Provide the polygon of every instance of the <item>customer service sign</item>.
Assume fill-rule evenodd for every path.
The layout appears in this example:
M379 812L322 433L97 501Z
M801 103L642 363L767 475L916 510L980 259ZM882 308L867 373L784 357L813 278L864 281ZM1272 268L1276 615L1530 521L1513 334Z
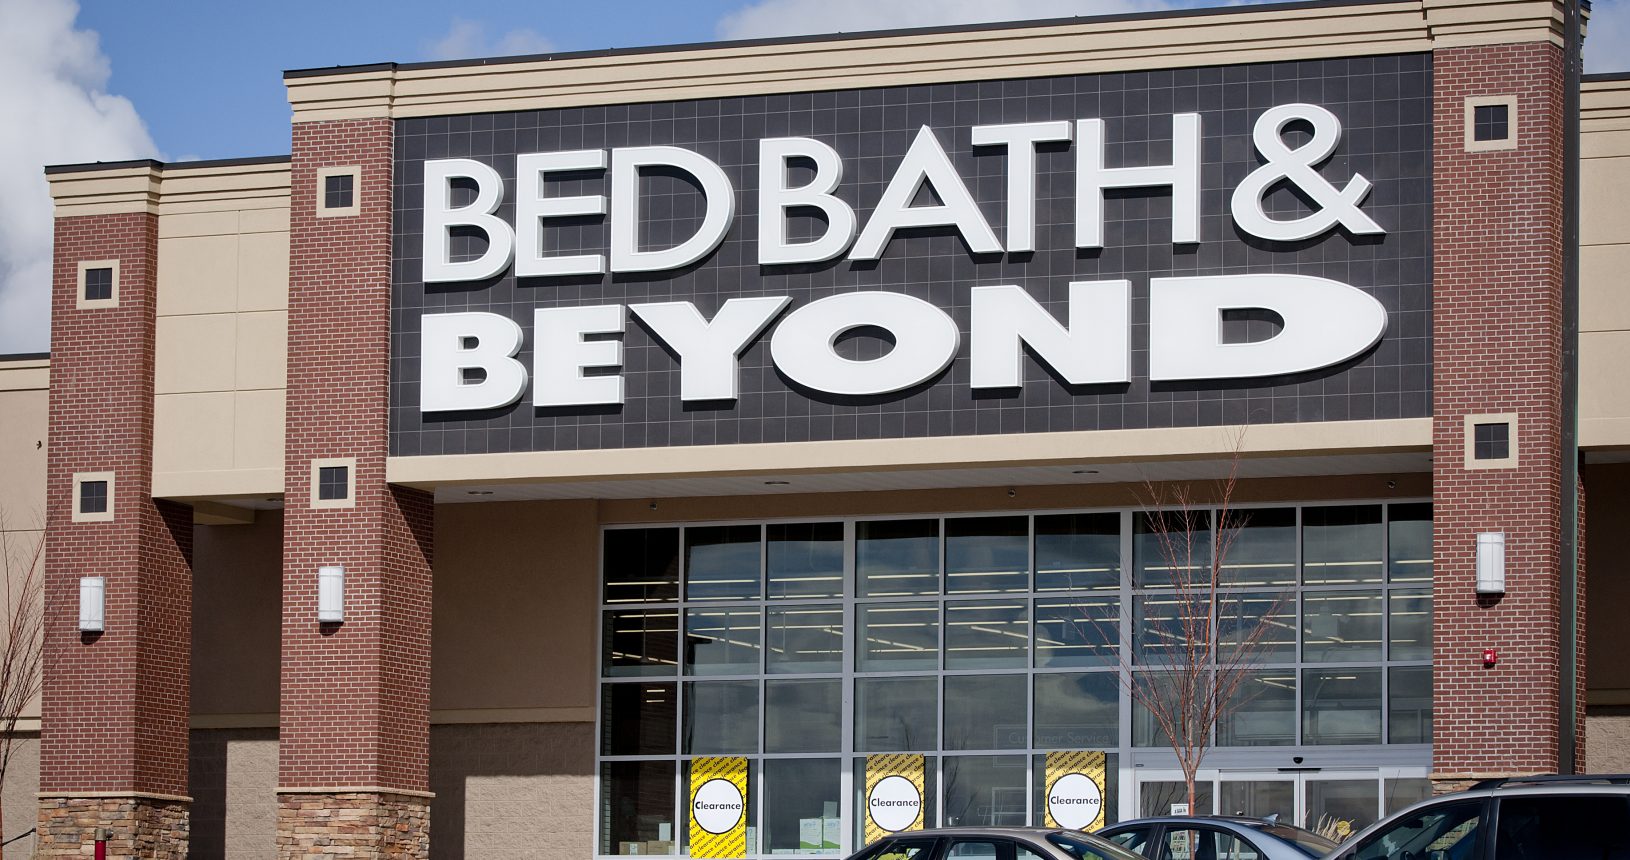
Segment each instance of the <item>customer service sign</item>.
M924 436L1419 416L1429 414L1429 70L1426 58L1410 56L641 104L398 121L397 145L392 446L401 455Z

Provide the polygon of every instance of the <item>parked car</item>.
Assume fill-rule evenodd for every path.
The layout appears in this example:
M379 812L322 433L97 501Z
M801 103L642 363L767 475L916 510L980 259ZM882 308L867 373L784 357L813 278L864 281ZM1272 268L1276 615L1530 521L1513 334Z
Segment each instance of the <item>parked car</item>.
M1280 823L1275 816L1256 818L1236 816L1169 816L1137 819L1105 827L1096 834L1153 860L1304 860L1322 857L1337 848L1336 843L1305 829Z
M1055 828L1001 827L957 827L896 833L879 839L851 856L850 860L949 860L953 858L983 858L987 860L1144 860L1139 856L1101 837L1078 831Z
M1584 775L1523 777L1485 781L1468 790L1414 804L1358 832L1329 857L1333 860L1379 860L1386 857L1407 860L1560 860L1630 860L1630 775Z

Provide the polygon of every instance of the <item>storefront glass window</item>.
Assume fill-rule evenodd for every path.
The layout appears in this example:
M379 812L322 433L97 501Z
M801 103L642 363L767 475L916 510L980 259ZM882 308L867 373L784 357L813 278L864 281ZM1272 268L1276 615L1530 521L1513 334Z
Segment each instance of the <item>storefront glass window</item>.
M766 672L772 674L837 672L842 670L844 640L842 607L833 605L801 605L792 606L775 606L766 611Z
M1433 550L1432 506L1428 503L1391 504L1388 509L1389 525L1389 581L1402 583L1419 582L1431 582Z
M1026 757L1022 755L976 755L972 756L947 756L944 761L945 803L945 826L1023 826L1026 822Z
M841 795L841 760L834 758L772 759L764 762L765 808L764 850L776 854L838 854L841 843L841 822L839 814Z
M1303 743L1311 745L1336 744L1379 744L1381 740L1382 712L1381 705L1381 671L1377 669L1346 668L1340 669L1303 670Z
M1092 749L1119 747L1119 718L1120 681L1118 673L1108 672L1039 673L1034 680L1034 747L1046 749Z
M774 679L765 681L765 752L773 753L839 752L841 748L842 712L842 683L840 679Z
M1030 590L1029 525L1027 517L971 517L947 519L945 523L945 581L947 593L1025 592Z
M658 755L674 753L678 701L677 688L674 683L642 683L605 685L602 692L601 717L602 740L600 746L602 755Z
M855 740L857 751L868 752L934 750L938 745L938 678L931 677L891 677L863 678L855 680Z
M937 594L941 592L939 520L867 521L857 523L856 564L859 597L884 597Z
M607 677L629 676L674 675L678 671L678 613L676 609L648 608L608 611L603 614L603 639L602 666Z
M675 836L675 762L669 761L613 761L603 763L600 770L601 807L599 841L599 851L606 855L672 854Z
M1432 595L1428 589L1396 589L1388 594L1389 660L1430 660L1432 655Z
M732 680L685 683L683 753L695 755L738 755L758 752L759 681Z
M1241 675L1230 706L1225 709L1217 729L1218 746L1281 746L1294 744L1296 729L1296 673L1294 669L1252 671Z
M1116 513L1038 515L1034 521L1035 587L1037 591L1070 591L1113 590L1119 588L1121 576L1120 515Z
M816 523L770 524L766 531L766 554L768 593L769 598L835 598L844 594L844 527L841 522Z
M1172 689L1194 648L1190 638L1215 632L1216 664L1200 671L1227 680L1240 653L1249 665L1214 730L1230 772L1201 781L1199 812L1285 813L1318 810L1353 825L1413 796L1430 763L1431 679L1430 504L1237 507L1222 524L1221 593L1207 594L1215 509L1160 513L1165 535L1142 510L605 529L599 726L601 850L607 853L685 853L687 773L693 756L744 756L751 781L770 792L749 820L749 858L792 852L835 858L858 848L863 835L867 766L922 782L925 824L1043 824L1047 754L1104 751L1108 762L1106 821L1117 819L1120 792L1139 785L1136 807L1162 814L1181 799L1157 714L1126 693L1127 680ZM1374 767L1290 776L1277 771L1299 746L1345 745ZM1120 773L1117 763L1135 752L1139 769ZM1122 647L1132 647L1132 667L1122 666Z
M760 595L761 531L759 526L724 526L685 529L685 572L687 600L723 600L756 598Z
M1028 603L1024 601L973 600L945 603L945 669L983 669L1022 668L1027 665L1029 640Z
M1110 667L1117 665L1119 650L1119 601L1116 597L1085 596L1074 598L1038 599L1035 603L1035 663L1038 668Z
M1026 707L1027 676L1021 674L1003 675L947 675L944 680L944 723L943 748L961 750L985 750L1022 749L1028 747Z
M1134 532L1135 586L1142 588L1172 587L1181 582L1208 582L1211 557L1211 512L1205 508L1157 513L1140 513L1134 517Z
M757 674L759 670L760 644L760 629L759 612L755 609L702 609L686 611L684 673L694 675Z
M1374 584L1382 580L1383 531L1381 505L1360 506L1318 506L1303 508L1303 581L1305 585Z
M1267 591L1224 594L1219 597L1217 626L1221 659L1251 665L1294 661L1296 653L1295 593L1289 590L1280 592Z
M1432 734L1432 669L1428 666L1414 667L1393 667L1389 669L1389 743L1430 743Z
M859 670L864 671L899 671L939 668L939 604L887 603L859 607Z
M1219 542L1227 544L1219 554L1223 560L1220 572L1223 586L1237 588L1296 584L1297 577L1296 526L1296 508L1264 508L1260 509L1231 509L1221 528Z
M1382 656L1382 600L1380 591L1347 591L1309 592L1303 595L1303 660L1307 662L1334 662L1379 661Z
M605 604L672 601L677 597L679 576L678 553L679 545L677 528L608 530L604 534L602 555L605 585Z

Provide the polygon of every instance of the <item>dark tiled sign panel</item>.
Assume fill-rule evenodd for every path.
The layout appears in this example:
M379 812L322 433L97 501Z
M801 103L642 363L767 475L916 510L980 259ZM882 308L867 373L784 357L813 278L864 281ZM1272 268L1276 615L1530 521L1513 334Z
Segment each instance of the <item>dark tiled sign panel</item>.
M399 120L396 138L391 453L402 456L1278 423L1429 416L1431 407L1430 58L1419 54L1161 71L898 87ZM769 329L740 357L740 399L734 403L682 404L677 359L633 317L624 334L625 403L620 407L537 410L529 394L513 407L477 413L420 414L418 393L419 320L422 314L479 310L508 315L528 334L518 358L530 369L533 308L687 300L708 318L730 297L791 296L793 309L828 295L857 290L897 291L921 298L949 312L964 333L958 359L931 383L895 394L857 399L812 392L789 383L770 362ZM762 267L755 261L758 140L771 137L809 136L833 146L845 160L841 196L864 223L921 125L931 126L998 236L1004 235L1005 155L1002 147L971 147L971 125L1101 117L1106 124L1108 168L1171 163L1171 114L1203 114L1201 242L1173 246L1167 189L1111 191L1105 206L1105 248L1079 252L1074 246L1074 155L1066 145L1044 145L1037 157L1035 253L972 256L951 229L897 233L880 260ZM697 265L672 272L492 281L425 285L421 279L422 176L425 159L470 158L492 165L506 180L505 220L513 223L514 156L518 153L667 144L697 151L725 169L736 191L736 214L724 244ZM1380 344L1353 361L1296 377L1152 385L1148 380L1148 294L1150 277L1290 272L1329 278L1363 289L1385 306L1389 322ZM968 305L972 286L1018 284L1064 321L1069 280L1128 278L1133 288L1131 384L1068 389L1043 365L1027 356L1022 391L976 392L968 386ZM1296 101L1323 106L1341 119L1342 144L1319 172L1339 188L1356 172L1374 183L1362 209L1387 231L1383 237L1357 237L1341 229L1293 244L1264 241L1239 231L1228 212L1231 192L1263 160L1251 146L1252 124L1267 108ZM691 235L701 218L700 193L678 177L655 175L642 182L641 248L666 247ZM545 222L545 246L558 253L607 252L609 225L597 217ZM551 176L550 196L609 193L606 173ZM1283 218L1312 211L1295 190L1280 188L1268 195L1266 211ZM839 344L847 358L874 357L888 347L876 338L858 337ZM820 222L792 220L793 240L818 236ZM480 237L454 237L454 251L479 252ZM1292 125L1286 139L1292 146L1307 135Z

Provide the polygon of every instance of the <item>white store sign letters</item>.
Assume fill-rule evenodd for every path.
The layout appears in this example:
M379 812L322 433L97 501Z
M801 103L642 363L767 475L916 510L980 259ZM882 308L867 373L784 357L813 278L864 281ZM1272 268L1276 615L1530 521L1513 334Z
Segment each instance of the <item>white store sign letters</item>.
M779 372L803 387L834 395L881 396L927 383L945 371L961 351L963 334L945 309L901 293L872 290L833 295L795 307L786 295L728 299L709 320L690 301L535 308L531 322L532 365L517 359L528 334L510 317L482 311L423 315L419 357L422 413L505 409L528 395L537 408L622 404L622 334L633 317L679 357L682 400L728 402L738 398L738 357L762 337ZM737 214L735 192L725 171L703 155L678 147L650 146L516 155L515 224L499 217L505 182L494 168L469 158L424 161L423 281L427 284L480 281L512 272L523 278L671 271L702 261L723 242ZM1105 191L1135 187L1170 193L1172 244L1198 243L1201 217L1201 116L1173 114L1171 165L1106 167L1104 121L1096 119L974 126L971 143L1005 151L1007 221L999 235L982 213L932 128L922 126L865 221L834 193L844 180L844 158L826 143L803 137L759 140L757 262L766 265L878 260L898 230L925 227L952 228L975 254L1034 252L1037 145L1071 145L1075 164L1075 246L1087 250L1103 247ZM1366 292L1335 280L1296 274L1199 275L1149 278L1149 380L1156 382L1272 377L1326 368L1359 356L1379 341L1388 325L1385 308ZM975 389L1013 389L1022 385L1024 347L1072 386L1131 382L1131 281L1070 280L1067 316L1061 321L1018 285L971 285L970 384ZM1338 188L1317 171L1341 143L1341 122L1325 108L1286 103L1257 118L1251 141L1264 162L1233 190L1228 213L1239 230L1270 243L1314 239L1339 228L1359 236L1386 232L1360 208L1372 184L1357 174ZM687 173L701 190L705 212L694 234L669 248L639 247L641 172L650 169ZM608 253L552 254L542 244L544 222L605 215L611 229ZM1225 343L1221 321L1228 312L1266 310L1283 322L1277 335L1250 343ZM835 344L846 333L864 326L885 329L896 342L882 357L855 361L839 354ZM610 195L544 196L546 175L604 171ZM1278 218L1264 210L1264 197L1281 183L1295 186L1314 206L1304 217ZM823 214L824 233L804 242L787 238L789 213L812 209ZM476 259L455 260L452 237L473 230L485 235L488 247ZM1286 127L1298 120L1312 127L1312 138L1297 147L1284 142ZM795 161L815 166L810 183L789 188L788 165ZM466 206L452 203L454 183L474 184L476 195ZM933 205L911 205L926 184L939 198Z

